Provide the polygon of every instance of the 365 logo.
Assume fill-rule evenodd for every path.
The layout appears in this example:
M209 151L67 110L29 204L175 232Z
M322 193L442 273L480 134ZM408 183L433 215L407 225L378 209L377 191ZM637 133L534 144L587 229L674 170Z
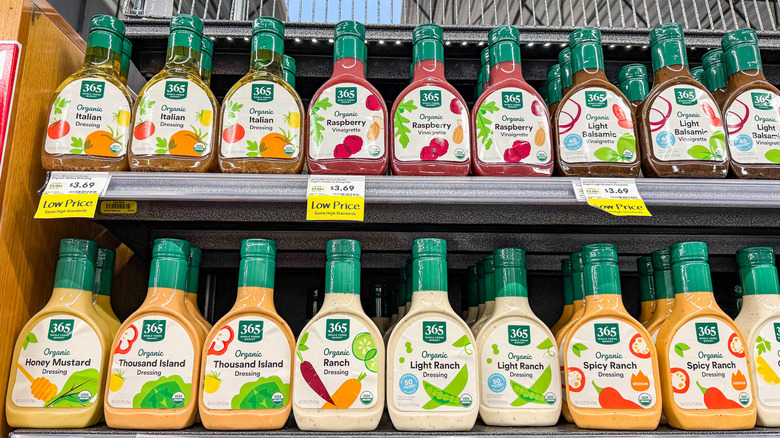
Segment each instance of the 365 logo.
M335 93L336 103L340 105L351 105L357 103L357 91L356 87L337 87Z
M674 91L676 101L679 105L688 106L696 105L697 103L696 90L693 88L675 88Z
M696 334L698 342L702 344L715 344L719 342L719 333L717 323L713 322L709 322L705 323L695 323Z
M777 341L780 342L780 323L774 323L774 330Z
M766 93L752 92L751 95L752 103L755 109L765 110L769 110L773 109L772 106L772 98L770 94Z
M424 342L432 344L439 344L445 342L447 338L446 326L446 322L442 321L424 321L422 325L423 333L422 332Z
M103 98L104 94L105 86L105 82L99 81L90 81L84 80L81 84L80 97L87 99L99 99Z
M333 341L340 341L345 340L349 338L350 328L350 319L326 319L326 339Z
M441 90L420 90L420 102L422 107L429 108L436 108L440 107L442 103L441 96Z
M272 84L252 84L252 90L251 99L256 102L260 102L260 103L273 101L274 95L274 88Z
M144 320L141 336L141 340L148 342L156 342L161 341L165 339L166 327L166 320Z
M73 319L52 319L50 322L48 334L48 339L52 341L66 341L71 339L73 333L74 321Z
M503 108L511 110L522 109L523 107L523 97L522 92L502 92L502 104Z
M176 100L183 99L187 97L188 86L188 82L184 81L167 81L165 85L164 96L169 99Z
M263 329L264 321L240 321L238 329L238 340L247 343L253 343L261 341L263 338Z
M617 323L605 323L601 324L594 324L595 335L595 339L597 343L604 345L612 345L616 344L620 342L620 337L619 328Z
M607 105L607 95L606 91L585 91L585 102L587 107L592 108L605 108Z
M516 346L524 346L529 345L531 341L530 330L530 326L526 325L508 325L508 340L509 344Z

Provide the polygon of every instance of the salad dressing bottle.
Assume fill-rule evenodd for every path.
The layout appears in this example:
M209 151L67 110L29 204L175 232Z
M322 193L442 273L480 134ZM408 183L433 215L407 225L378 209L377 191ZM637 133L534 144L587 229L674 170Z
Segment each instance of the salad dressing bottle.
M430 23L417 26L413 32L413 78L411 84L400 93L392 108L393 119L390 126L394 135L391 160L393 174L408 176L468 176L471 166L471 136L468 106L457 90L444 77L443 31L438 25Z
M199 395L201 351L205 340L201 328L191 318L185 304L185 289L187 278L190 243L177 239L155 239L148 291L145 301L122 325L114 340L109 363L112 374L106 389L105 419L108 426L117 429L185 429L193 424L198 410L197 399Z
M491 30L488 35L490 55L490 82L482 96L475 102L472 113L471 142L471 154L474 174L482 176L551 176L553 168L550 123L550 116L542 98L525 80L522 75L519 35L518 29L513 26L500 26Z
M480 405L478 355L474 349L474 338L469 328L450 306L447 290L446 242L440 239L427 238L415 240L413 246L412 288L413 292L411 309L393 331L388 342L387 405L390 417L395 428L402 431L468 431L474 426ZM439 371L429 372L422 369Z
M99 248L95 264L94 283L92 297L95 310L106 323L110 330L112 341L119 329L121 322L113 311L111 304L111 291L113 271L115 260L115 252L109 249Z
M539 86L538 92L542 99L544 104L549 107L548 90L548 83L547 79L544 79L542 83Z
M216 162L215 115L218 111L218 104L213 94L200 75L203 26L201 18L180 13L171 19L166 62L162 70L145 84L134 103L133 138L129 150L130 169L136 171L169 171L208 172L215 169Z
M284 80L293 88L295 88L297 67L295 60L291 57L287 55L284 55L283 62L283 72Z
M476 337L483 326L492 316L495 309L495 290L494 277L495 267L492 253L484 258L483 262L484 278L485 300L485 308L483 314L471 328L474 335Z
M593 27L578 28L570 34L572 84L567 90L563 72L564 92L553 118L553 133L556 137L556 167L562 176L635 177L639 175L640 163L634 135L635 118L628 101L618 88L608 81L605 73L600 30ZM559 54L562 67L564 62Z
M339 239L328 241L327 250L325 300L319 312L305 326L298 339L294 361L293 410L297 426L303 431L367 431L376 429L384 409L385 369L385 348L380 332L362 308L360 298L360 243L354 240Z
M547 92L549 108L549 113L554 115L562 95L561 74L561 69L560 64L555 64L547 71L547 86L548 92ZM554 135L552 139L554 142Z
M477 321L479 312L479 299L477 266L471 266L467 269L468 289L467 293L468 295L468 305L467 314L465 320L466 324L470 327Z
M573 291L572 268L571 259L561 260L561 269L563 281L563 290L564 304L560 318L551 328L551 331L555 336L561 328L569 321L573 313L574 306L573 301Z
M637 109L637 128L643 160L643 173L645 177L678 177L723 178L727 176L729 160L720 110L709 91L691 76L683 36L682 25L675 23L665 23L650 31L650 42L654 75L653 87Z
M479 80L478 93L477 98L479 98L485 90L489 84L490 80L490 48L486 47L481 51L480 58L481 65L480 66L480 73ZM414 64L412 64L412 74L413 70Z
M389 298L386 294L386 290L384 285L378 283L373 285L373 293L372 297L374 302L374 316L370 317L382 334L387 330L389 321L388 308L387 302Z
M476 263L477 275L478 301L478 310L476 319L473 324L470 324L469 327L473 329L474 325L482 318L485 312L486 302L485 277L484 264L484 260L481 260Z
M308 138L307 165L310 174L384 175L387 169L390 138L387 127L388 112L384 99L376 88L366 80L367 48L365 42L365 28L361 23L354 21L341 21L334 28L334 60L332 77L319 88L312 98L306 118Z
M640 314L637 319L643 326L647 327L647 323L653 316L655 309L655 294L652 261L650 256L643 256L636 259L639 280L640 298L641 302L640 309Z
M560 64L561 89L562 95L568 93L572 86L573 73L572 68L572 55L570 47L566 47L559 52L558 56L559 66Z
M629 64L622 67L618 74L618 80L619 88L628 100L635 114L636 109L641 102L647 96L649 89L647 78L647 71L644 64Z
M188 271L185 292L185 303L188 313L201 329L204 337L209 333L212 327L210 323L203 316L198 306L198 294L200 270L200 265L202 252L199 248L191 247L188 259Z
M80 69L64 80L56 89L49 108L46 131L41 153L42 167L48 171L125 171L128 165L126 152L131 133L130 125L132 98L131 91L122 81L119 75L125 26L119 19L106 15L95 15L90 22L90 30L84 62Z
M738 250L737 254L743 293L743 307L734 322L748 341L747 350L753 359L750 365L751 377L755 383L755 391L757 411L757 425L767 427L780 427L780 372L780 340L780 289L773 248L765 247L752 247Z
M406 269L404 268L400 270L397 294L396 295L396 303L398 307L387 329L383 333L383 340L385 344L389 338L390 334L397 323L402 319L405 314L406 308Z
M271 17L258 17L253 21L250 69L227 93L221 108L221 140L219 148L219 165L223 172L250 173L298 174L303 170L305 157L304 129L301 119L304 109L301 98L290 83L283 80L284 40L284 26L281 21Z
M125 38L122 44L122 56L120 64L120 81L126 85L128 77L132 51L132 44L129 39Z
M695 80L703 85L704 85L703 78L703 66L699 66L691 69L690 68L690 73L694 80Z
M654 282L655 302L655 309L651 318L645 325L655 344L660 327L672 313L674 306L674 289L671 270L671 257L668 249L653 251L651 255Z
M213 42L207 37L203 36L202 40L201 49L201 53L200 74L201 78L206 85L210 87L211 79L212 68L213 46Z
M727 96L726 90L727 86L727 78L724 63L724 54L722 48L717 48L706 52L702 58L703 74L702 78L705 86L712 94L719 107L721 107Z
M251 429L258 430L279 429L286 424L291 410L290 391L295 338L288 324L277 314L274 304L275 263L276 245L274 241L262 239L245 239L241 245L241 258L236 302L230 311L217 322L206 338L201 360L201 376L203 383L199 389L199 412L204 428L215 430L234 430ZM252 370L257 372L236 372Z
M560 350L564 356L567 373L567 402L574 421L579 428L598 429L653 430L658 426L662 410L657 353L647 330L628 313L622 303L616 249L614 244L590 244L582 247L586 306L582 318L573 325Z
M571 328L583 316L585 311L584 280L582 254L579 252L571 254L570 259L572 269L572 291L573 299L572 314L570 318L559 330L555 336L558 352L561 385L563 389L561 394L563 399L562 410L562 415L567 422L574 422L566 402L567 398L566 388L567 376L562 347Z
M481 393L480 416L487 425L500 426L553 426L559 421L561 408L561 396L560 375L557 371L558 366L557 351L552 333L532 311L527 298L527 280L525 268L525 251L517 248L504 248L494 251L496 304L494 313L481 330L477 338L476 349L480 352L481 368Z
M756 405L753 394L753 385L748 356L743 337L736 325L717 305L713 292L706 244L702 242L685 242L672 245L670 249L675 297L675 305L672 314L661 326L656 343L659 354L664 413L672 427L687 430L737 430L753 428L756 422ZM725 373L713 372L717 368Z
M722 103L722 107L728 132L729 155L731 156L731 169L738 178L773 179L780 179L780 101L780 91L765 78L756 33L753 29L740 29L726 34L722 39L722 44L728 81L725 98Z
M106 381L106 366L111 339L110 329L93 307L92 300L97 244L93 241L78 239L62 239L60 247L52 295L48 303L24 325L15 344L7 389L5 408L7 424L13 428L80 428L96 425L102 416L103 387Z

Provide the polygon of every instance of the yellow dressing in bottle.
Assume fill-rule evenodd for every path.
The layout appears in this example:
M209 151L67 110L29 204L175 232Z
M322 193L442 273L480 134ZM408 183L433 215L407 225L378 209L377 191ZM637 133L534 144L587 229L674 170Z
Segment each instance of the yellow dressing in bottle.
M106 366L111 340L109 327L93 308L92 299L97 243L88 240L76 239L63 239L60 244L60 252L51 299L22 329L14 349L6 399L6 418L9 426L19 428L81 428L95 425L102 416L103 387L106 379Z
M95 266L95 270L93 292L92 296L95 309L102 319L106 322L109 327L112 339L116 334L121 324L121 322L115 314L111 305L111 290L114 262L115 264L115 252L109 249L99 248Z

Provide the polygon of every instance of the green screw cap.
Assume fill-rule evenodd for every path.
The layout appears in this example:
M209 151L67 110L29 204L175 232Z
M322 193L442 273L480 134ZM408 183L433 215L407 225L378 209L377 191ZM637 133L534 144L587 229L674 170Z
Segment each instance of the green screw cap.
M651 252L652 267L654 271L659 270L666 270L671 269L671 257L669 249L662 249Z
M702 242L682 242L674 244L670 247L671 258L672 264L689 261L702 261L706 262L708 259L708 252L706 243Z
M288 71L294 76L297 72L297 68L295 60L291 57L287 55L284 55L284 63L283 68Z
M362 24L356 21L346 20L340 22L336 24L334 31L334 37L337 38L345 36L353 36L358 37L361 41L365 41L365 28Z
M585 27L576 29L570 34L569 38L569 42L570 48L580 44L585 43L591 42L592 43L601 44L601 34L599 29L595 27ZM560 60L560 53L559 55L559 62Z
M129 39L125 38L123 41L122 52L123 57L128 58L128 63L132 53L132 43Z
M570 259L571 260L572 272L583 272L584 268L582 253L579 252L571 254Z
M202 38L204 25L201 19L193 15L185 14L180 14L172 16L170 24L170 31L183 30L193 32Z
M642 78L647 79L647 70L644 64L636 64L630 64L623 66L620 70L618 74L618 82L621 82L632 79Z
M246 239L242 241L240 252L242 258L247 257L261 257L274 258L276 254L276 241L265 239Z
M676 39L683 40L684 38L683 29L681 25L677 23L664 23L651 30L650 35L650 44L651 46L663 41L671 39Z
M699 67L692 68L690 71L693 78L699 82L703 84L703 78L704 68L701 66L697 66Z
M443 39L443 31L441 27L435 24L430 23L421 25L414 28L413 33L413 44L416 44L421 41L429 39L433 39L442 43Z
M90 261L93 265L96 264L98 252L98 246L96 242L84 239L67 238L61 240L60 244L59 253L59 257L78 258L85 258Z
M582 247L582 258L583 264L588 264L598 262L611 262L616 263L618 258L617 249L614 244L604 243L598 243L596 244L590 244Z
M252 35L262 32L269 32L277 35L283 38L285 31L284 24L279 20L273 17L266 16L256 17L253 22L252 29Z
M653 274L652 260L650 256L642 256L636 259L638 273L642 276L649 276Z
M115 252L112 250L104 248L98 248L95 264L95 267L103 269L113 270L115 262Z
M361 254L360 242L350 239L335 239L329 241L327 244L326 254L328 259L335 257L344 257L359 258Z
M413 244L413 257L446 257L446 241L442 239L432 238L421 238L415 240Z
M561 260L561 267L562 275L565 277L571 277L572 273L572 261L569 257L568 259L565 259Z
M724 60L724 52L720 49L714 49L707 52L702 58L702 65L704 69L703 78L703 83L709 91L726 88L727 82Z
M762 71L762 65L756 32L752 29L740 29L728 33L722 39L722 47L727 75L730 76L740 71L751 70L757 69Z
M492 45L502 41L509 41L519 43L519 33L518 29L514 26L508 25L493 28L488 35L488 41L489 45Z
M490 64L490 52L489 47L487 47L482 50L480 57L481 64L483 67Z
M738 264L740 268L748 268L754 266L768 264L775 265L775 257L774 250L770 247L750 247L739 249L736 254Z
M155 258L159 257L174 258L186 261L188 261L191 253L191 244L185 240L168 238L160 238L155 240L153 248L153 257Z
M199 267L201 262L202 256L202 251L198 248L191 246L188 259L188 266L193 267Z
M496 268L509 267L525 269L526 266L525 251L519 248L502 248L494 251L493 254L493 261Z
M117 18L112 16L102 14L98 14L93 16L90 22L90 32L97 30L105 31L114 33L121 37L124 37L126 28L123 22Z
M746 44L751 45L758 45L758 39L755 30L748 28L731 31L721 38L721 47L723 52L725 52L733 47Z

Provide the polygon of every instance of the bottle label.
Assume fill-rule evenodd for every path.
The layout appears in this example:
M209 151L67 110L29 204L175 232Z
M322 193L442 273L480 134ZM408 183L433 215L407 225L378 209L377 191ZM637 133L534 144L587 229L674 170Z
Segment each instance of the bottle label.
M765 405L775 407L780 406L780 391L778 391L778 385L780 385L780 318L776 318L764 324L757 332L751 352L753 356L756 369L756 386L758 399Z
M557 349L553 340L542 327L532 321L520 320L515 322L502 324L495 328L487 337L481 353L482 399L485 405L494 408L549 409L556 407L560 402L560 377L558 369Z
M273 321L262 317L246 316L231 320L219 330L208 348L206 364L202 377L203 382L201 395L205 406L210 409L221 410L233 410L280 409L289 402L289 397L292 355L288 340L281 328Z
M119 337L113 352L109 381L108 404L114 408L177 409L186 407L192 400L193 391L192 384L194 361L201 359L194 354L201 349L195 348L193 340L183 326L173 319L160 315L141 317L127 327Z
M131 144L131 153L135 155L169 155L193 157L201 157L212 152L214 138L212 130L215 116L210 96L197 83L181 78L170 78L158 82L147 88L136 102L134 121L133 140Z
M685 323L673 337L668 353L674 402L682 409L737 409L749 406L752 402L750 375L748 368L743 340L730 326L719 320L707 317L693 319Z
M654 156L661 161L695 160L702 161L723 161L726 157L725 137L721 115L718 107L702 88L686 85L667 87L660 93L651 104L647 122L650 128L650 134Z
M462 100L446 89L436 86L426 85L414 89L403 97L395 112L393 126L395 139L394 146L395 158L400 161L412 162L423 161L439 161L462 162L468 161L470 156L470 133L468 109Z
M477 143L477 156L480 161L488 163L506 163L547 164L552 160L549 116L543 102L533 94L516 87L507 87L490 93L477 110L475 124Z
M342 83L323 90L316 102L309 106L309 155L314 160L354 158L373 159L382 157L385 153L385 114L380 103L381 97L362 85L354 83Z
M37 323L25 337L16 367L12 398L13 403L20 407L66 408L91 406L97 399L100 390L102 362L101 340L95 330L84 320L69 314L59 314L50 316Z
M222 106L222 125L220 151L222 158L261 158L293 159L298 157L301 151L300 144L302 135L300 110L296 96L282 86L271 81L263 80L256 80L245 84L236 90Z
M382 338L375 338L361 321L349 315L341 314L331 314L326 317L317 320L300 336L297 346L294 370L296 383L293 389L293 400L298 407L309 409L331 408L340 409L368 409L381 402L378 398L378 371L385 363L376 346L382 344Z
M61 155L66 154L105 157L120 157L125 155L130 137L131 111L129 100L119 87L107 80L96 78L83 78L72 82L65 86L56 97L50 111L44 147L47 153Z
M570 163L604 162L625 163L633 163L637 162L636 141L630 108L623 97L606 88L592 87L579 90L561 104L559 111L558 130L558 150L562 161Z
M652 356L650 337L642 334L633 326L623 321L612 318L599 318L587 322L571 335L571 339L567 346L566 359L567 397L574 406L585 408L624 409L649 409L656 405L658 398L656 391L656 378L653 367L656 357Z
M476 365L477 355L474 350L472 334L464 331L460 324L444 319L427 319L412 322L399 336L391 362L394 368L393 379L388 385L393 385L393 403L399 410L424 412L437 411L449 411L464 412L479 409L475 400L478 389L478 377L476 373Z
M778 110L780 106L780 97L777 93L763 89L753 89L744 92L737 96L726 111L725 116L728 132L729 153L735 162L746 164L780 164L780 114Z

